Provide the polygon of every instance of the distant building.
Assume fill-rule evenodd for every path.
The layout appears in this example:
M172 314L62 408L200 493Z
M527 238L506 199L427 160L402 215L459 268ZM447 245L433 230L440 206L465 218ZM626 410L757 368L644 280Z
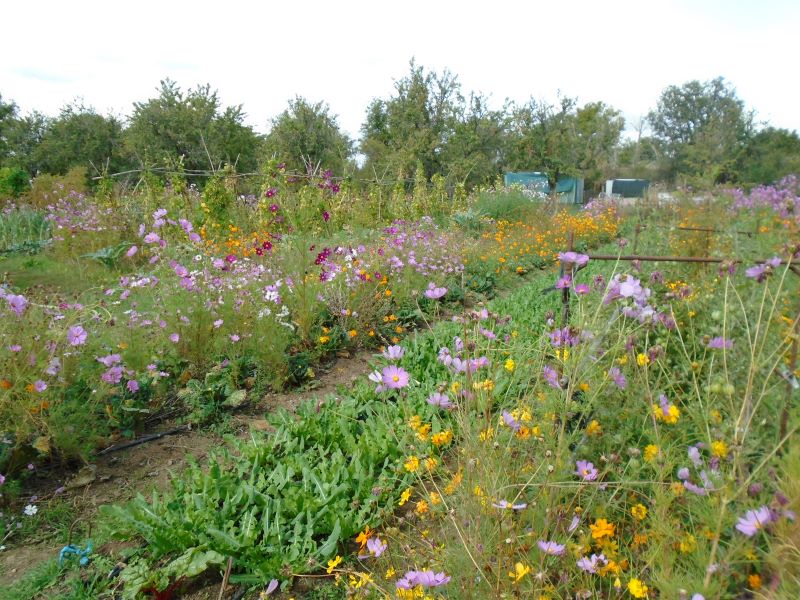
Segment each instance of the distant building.
M639 179L615 179L606 181L605 192L605 196L616 196L624 198L643 198L649 188L650 183L649 180Z
M516 172L512 173L505 173L504 178L504 186L509 187L516 185L521 186L532 195L549 195L551 191L547 175L542 172ZM562 202L571 203L583 203L584 182L583 178L568 177L562 177L557 180L555 192L559 197Z

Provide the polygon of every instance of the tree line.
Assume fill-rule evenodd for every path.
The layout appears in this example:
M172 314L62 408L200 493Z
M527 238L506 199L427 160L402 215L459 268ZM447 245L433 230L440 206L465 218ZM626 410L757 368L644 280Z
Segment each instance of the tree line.
M78 101L66 106L53 118L34 111L24 115L13 101L0 97L0 176L23 182L41 173L62 174L75 167L85 167L93 175L156 167L196 171L214 170L226 165L240 173L255 172L266 159L277 158L291 170L301 172L325 169L359 180L396 181L438 175L468 188L493 182L505 171L533 170L546 172L553 183L561 176L583 176L587 191L598 192L609 177L636 177L676 184L704 185L769 183L789 173L800 171L800 138L796 132L758 123L730 83L721 78L669 86L662 92L656 108L634 125L635 137L622 138L625 122L621 112L599 100L581 104L574 98L562 96L554 103L533 98L521 103L506 101L500 109L491 109L488 96L478 93L463 94L456 74L426 70L412 60L407 74L396 82L392 95L369 102L358 142L343 132L328 104L296 97L272 120L269 133L262 135L246 124L243 105L223 106L216 91L206 84L184 91L172 79L162 81L155 97L135 103L127 119L102 114Z

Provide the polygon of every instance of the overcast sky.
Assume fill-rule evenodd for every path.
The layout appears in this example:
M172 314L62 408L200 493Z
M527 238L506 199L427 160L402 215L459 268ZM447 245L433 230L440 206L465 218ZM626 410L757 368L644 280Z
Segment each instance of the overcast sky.
M724 76L759 119L778 127L800 130L797 27L800 22L800 0L548 1L464 1L338 2L149 1L24 1L3 3L0 40L0 95L17 103L24 112L35 109L54 116L63 105L79 97L100 111L128 116L133 102L153 97L160 79L173 78L184 89L207 82L219 91L224 104L244 104L248 122L262 133L295 95L328 102L344 130L356 138L370 99L392 95L394 81L405 75L412 55L423 67L440 71L446 68L457 74L465 95L474 90L490 95L496 108L506 100L555 99L557 91L583 102L601 100L623 111L629 128L655 106L664 86Z

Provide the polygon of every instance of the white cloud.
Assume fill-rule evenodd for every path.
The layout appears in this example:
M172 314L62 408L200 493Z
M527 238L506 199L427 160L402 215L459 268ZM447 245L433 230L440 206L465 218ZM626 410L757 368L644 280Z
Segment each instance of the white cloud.
M800 129L800 116L794 108L800 85L785 69L796 54L793 29L800 16L800 3L786 2L645 2L492 2L408 1L401 3L308 1L301 3L249 2L145 2L41 2L13 3L3 9L6 26L0 44L0 92L27 110L36 109L52 114L77 96L101 110L127 115L133 102L153 96L159 80L169 76L185 88L206 82L218 89L225 104L243 103L250 123L262 132L295 94L327 101L345 129L356 136L369 100L392 93L393 80L405 75L412 55L424 67L456 72L465 92L475 90L488 93L499 108L505 98L523 101L531 96L553 100L557 91L586 101L601 100L618 108L633 122L653 107L665 86L722 75L735 85L741 98L763 118L782 128Z

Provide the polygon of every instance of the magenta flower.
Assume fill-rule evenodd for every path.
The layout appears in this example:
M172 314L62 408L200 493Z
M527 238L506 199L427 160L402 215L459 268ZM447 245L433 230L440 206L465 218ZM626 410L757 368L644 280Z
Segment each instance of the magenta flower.
M3 485L6 479L4 475L0 474L0 486Z
M127 382L126 386L128 390L130 393L134 394L138 392L140 388L138 381L134 379L132 379Z
M559 556L563 555L565 550L565 546L557 543L553 541L548 541L540 540L536 543L541 551L547 554L555 556Z
M69 344L73 346L77 346L82 345L86 342L88 335L87 333L81 325L77 325L69 328L67 332L67 339Z
M384 368L381 373L381 380L384 386L389 389L398 389L406 387L409 382L409 374L403 369L394 365L391 365Z
M113 384L117 384L121 381L123 373L123 368L120 366L113 366L101 375L101 380L107 383Z
M733 340L727 339L723 337L715 337L708 341L707 347L711 349L731 349L733 345Z
M330 218L330 213L329 215L328 211L324 211L322 217L323 215L323 219L326 223L328 222Z
M527 503L519 503L513 504L504 499L494 503L493 501L492 506L499 509L509 509L517 511L525 509L527 507Z
M158 243L161 241L160 237L154 232L149 232L144 238L144 242L149 244L153 244Z
M770 510L767 506L762 506L757 509L747 511L744 517L741 517L735 527L739 531L748 537L752 537L761 529L773 520L773 516Z
M594 467L593 463L587 461L581 460L576 462L576 471L573 473L581 477L585 481L593 481L597 478L598 474L598 470Z
M178 333L172 333L171 335L170 333L169 340L173 343L178 343L180 339L180 337Z
M390 345L383 353L383 357L389 360L397 360L401 359L404 355L404 347L397 345Z
M21 345L17 344L13 344L9 346L8 347L9 351L16 353L21 351L22 347Z
M453 407L452 403L449 399L447 395L440 393L436 392L427 397L427 403L433 406L439 406L437 407L448 409Z
M572 278L570 274L566 274L557 281L555 285L555 289L566 289L571 287L572 283Z
M579 284L574 285L574 291L579 295L584 295L589 293L590 292L590 288L587 284L583 283Z

